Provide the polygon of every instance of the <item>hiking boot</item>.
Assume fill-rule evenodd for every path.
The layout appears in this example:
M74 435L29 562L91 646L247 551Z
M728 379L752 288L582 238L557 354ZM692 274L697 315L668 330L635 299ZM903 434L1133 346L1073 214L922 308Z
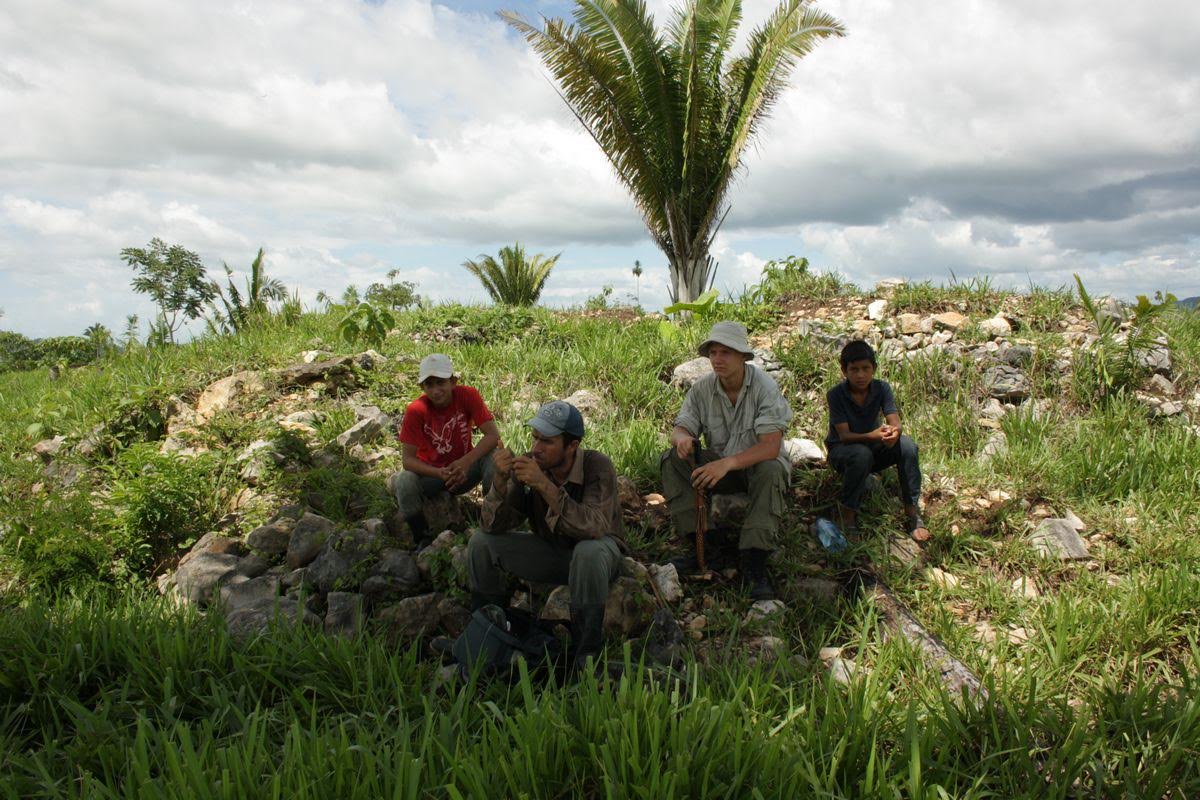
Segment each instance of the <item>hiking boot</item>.
M683 554L670 559L670 563L676 567L677 572L680 577L699 575L701 571L695 548L695 535L691 534L687 538L686 550ZM717 551L717 539L713 534L711 530L704 534L706 567L710 570L717 569L716 564L721 560Z
M598 661L603 645L603 627L605 606L601 604L581 606L570 605L570 616L571 670L575 673L585 666L589 657Z
M743 584L748 587L751 599L755 601L775 599L775 592L768 576L767 563L769 551L761 549L752 548L740 551L741 557L741 568Z

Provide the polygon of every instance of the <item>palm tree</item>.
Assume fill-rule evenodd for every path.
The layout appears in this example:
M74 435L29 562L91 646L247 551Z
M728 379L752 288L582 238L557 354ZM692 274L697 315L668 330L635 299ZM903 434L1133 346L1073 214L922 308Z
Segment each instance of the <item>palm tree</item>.
M517 242L513 246L500 248L500 262L489 255L481 255L478 261L466 260L462 266L478 278L494 302L507 305L528 306L536 303L551 272L562 253L549 257L537 254L527 261L524 248Z
M640 307L640 278L643 273L643 270L640 264L640 260L635 260L635 264L632 270L633 275L635 276L636 286L636 302Z
M245 284L245 294L239 291L232 280L233 273L226 263L224 267L227 277L227 286L224 290L214 282L214 286L225 310L224 314L216 313L217 320L221 329L236 331L244 330L251 321L266 316L269 312L268 302L278 302L287 299L287 289L280 279L267 278L263 265L264 251L261 247L251 265L250 275Z
M650 234L669 260L672 300L690 302L703 292L713 275L714 265L708 250L728 210L726 195L743 154L785 86L791 67L826 37L844 35L844 27L834 18L809 6L811 0L783 0L764 24L750 35L746 54L727 59L743 14L741 0L683 0L664 32L658 32L643 0L576 0L573 25L558 19L547 19L543 29L536 28L511 11L500 16L525 36L557 81L560 96L601 148L641 212Z

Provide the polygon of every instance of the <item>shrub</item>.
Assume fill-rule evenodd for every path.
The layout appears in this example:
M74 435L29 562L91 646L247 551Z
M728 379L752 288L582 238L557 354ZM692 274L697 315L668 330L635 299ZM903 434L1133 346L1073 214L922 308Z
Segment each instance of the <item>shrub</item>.
M314 469L304 474L301 485L302 500L323 516L342 522L373 517L385 517L394 510L394 502L381 479L364 477L343 469L321 467Z
M112 470L115 544L120 563L117 571L132 574L149 574L201 535L215 527L223 513L236 476L211 453L185 459L159 453L154 445L136 445L122 452Z
M4 504L0 529L0 556L22 586L27 589L70 589L111 578L111 545L96 531L104 526L104 511L95 507L91 496L82 492L64 495L52 495L43 499L14 499Z

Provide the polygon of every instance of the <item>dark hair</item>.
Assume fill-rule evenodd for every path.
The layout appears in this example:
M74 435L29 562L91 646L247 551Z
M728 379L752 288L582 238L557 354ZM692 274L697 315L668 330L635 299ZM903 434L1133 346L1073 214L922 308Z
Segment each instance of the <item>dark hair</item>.
M847 344L842 350L840 354L840 364L843 369L847 368L849 364L856 361L867 360L874 366L877 366L876 355L872 347L866 342L862 340L855 340Z
M571 442L579 442L582 440L582 436L577 436L571 433L564 431L561 435L563 438L563 443L565 449Z

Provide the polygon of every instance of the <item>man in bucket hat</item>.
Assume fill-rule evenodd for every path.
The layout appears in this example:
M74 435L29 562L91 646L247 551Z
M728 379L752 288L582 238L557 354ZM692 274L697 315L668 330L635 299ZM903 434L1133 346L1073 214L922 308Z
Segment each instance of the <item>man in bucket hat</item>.
M467 548L467 573L473 609L489 604L506 607L508 598L506 573L537 583L568 584L570 593L570 629L575 665L580 667L589 656L598 656L602 645L604 612L610 584L618 574L625 542L615 469L609 458L597 451L580 448L585 425L578 409L558 399L542 406L527 424L532 430L532 452L518 457L505 447L494 452L494 480L482 506L481 529L473 533Z
M738 540L742 576L754 600L774 598L767 571L767 558L774 548L792 465L780 446L793 414L774 379L748 362L754 357L743 324L727 321L715 323L698 352L709 359L713 371L692 385L674 422L670 448L660 459L663 484L676 530L686 538L691 553L674 561L682 573L692 573L699 567L694 549L697 521L696 492L716 493L747 492L751 500ZM696 443L702 436L706 445L702 450Z

